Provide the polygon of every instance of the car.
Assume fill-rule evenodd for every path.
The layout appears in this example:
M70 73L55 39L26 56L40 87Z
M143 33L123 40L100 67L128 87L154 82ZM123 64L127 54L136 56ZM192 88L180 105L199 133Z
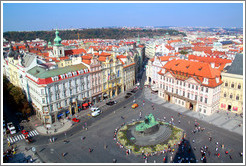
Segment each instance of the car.
M77 123L81 121L80 120L76 118L73 118L72 121Z
M133 93L136 93L137 89L134 89L130 91Z
M91 111L95 111L100 109L97 107L93 107L95 106L91 107Z
M127 95L125 97L126 99L130 97L131 96Z
M133 109L138 107L138 103L137 105L136 103L132 105L132 107Z
M98 110L93 112L90 114L94 117L98 116L99 114L100 116L101 110Z
M10 132L10 134L15 134L16 132L15 127L12 122L8 122L10 123L7 123L7 127Z
M109 102L105 104L107 105L111 105L109 106L116 104L118 102L114 101L109 101Z
M23 130L20 132L24 135L28 135L28 131L24 130Z

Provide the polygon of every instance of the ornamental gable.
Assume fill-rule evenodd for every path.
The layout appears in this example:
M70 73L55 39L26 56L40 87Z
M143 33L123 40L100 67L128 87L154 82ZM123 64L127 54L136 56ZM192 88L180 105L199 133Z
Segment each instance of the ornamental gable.
M185 81L188 83L199 85L199 84L194 78L190 77Z

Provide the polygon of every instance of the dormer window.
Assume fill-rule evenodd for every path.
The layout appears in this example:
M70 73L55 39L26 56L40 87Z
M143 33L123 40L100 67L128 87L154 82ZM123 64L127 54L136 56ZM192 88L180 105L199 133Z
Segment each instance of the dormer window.
M204 78L203 80L203 84L208 84L208 78Z
M197 70L201 71L202 69L202 67L201 67Z
M216 83L219 83L219 77L216 77Z

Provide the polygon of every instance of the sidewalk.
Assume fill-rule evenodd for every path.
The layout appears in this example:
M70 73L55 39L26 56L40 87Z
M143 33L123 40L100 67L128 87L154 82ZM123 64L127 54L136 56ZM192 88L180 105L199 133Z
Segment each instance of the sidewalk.
M8 163L43 163L39 157L35 154L34 153L31 149L27 149L27 151L24 146L18 146L18 150L17 150L16 154L14 154L12 158L9 159Z
M237 117L234 113L221 110L218 114L217 112L209 116L201 114L201 113L193 111L191 111L185 108L175 104L170 103L159 97L158 96L157 94L152 94L150 89L148 88L144 88L144 92L145 98L154 103L173 110L175 111L183 114L206 122L210 124L212 124L218 127L223 128L230 131L243 135L243 118L238 115Z
M52 124L50 124L51 126L47 131L47 129L35 115L33 115L28 123L40 133L38 134L45 135L50 135L48 136L54 135L65 132L71 128L75 122L71 121L73 120L64 119L56 122ZM126 93L131 90L131 89L114 97L109 100L109 99L103 101L99 103L96 103L94 106L99 108L102 111L109 106L106 105L106 103L111 100L116 101L117 101L117 103L121 102L123 100ZM91 112L90 108L88 108L88 109L80 111L77 115L73 115L71 119L74 118L80 119L81 120L83 118L90 118L90 116L88 116ZM81 123L80 121L79 123Z

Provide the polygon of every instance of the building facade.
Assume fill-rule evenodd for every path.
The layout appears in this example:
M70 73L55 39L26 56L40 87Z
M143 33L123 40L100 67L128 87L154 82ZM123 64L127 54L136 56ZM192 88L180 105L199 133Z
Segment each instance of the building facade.
M199 112L202 114L208 115L212 114L219 109L220 90L222 82L220 78L220 71L216 69L211 68L209 64L205 63L188 61L186 60L172 60L167 63L161 70L159 73L159 89L158 96L171 103L173 103L194 111Z
M243 55L241 54L237 54L232 64L227 71L221 73L223 84L221 88L220 108L221 109L225 111L230 111L234 113L240 114L243 113Z
M60 119L61 118L65 118L66 116L75 114L78 112L77 101L80 100L84 100L90 97L90 90L89 71L87 67L82 64L50 70L37 66L27 71L27 92L30 96L31 101L36 112L37 117L45 124L52 123Z

